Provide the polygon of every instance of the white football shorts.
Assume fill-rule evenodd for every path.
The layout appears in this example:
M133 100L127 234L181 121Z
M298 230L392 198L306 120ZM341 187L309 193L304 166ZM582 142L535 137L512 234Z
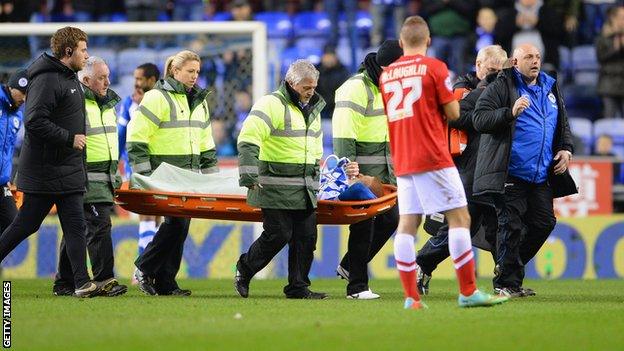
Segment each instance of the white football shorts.
M416 173L397 177L399 214L423 214L427 215L439 212L444 212L453 209L467 206L467 202L462 182L456 167L451 167L438 170L420 173Z

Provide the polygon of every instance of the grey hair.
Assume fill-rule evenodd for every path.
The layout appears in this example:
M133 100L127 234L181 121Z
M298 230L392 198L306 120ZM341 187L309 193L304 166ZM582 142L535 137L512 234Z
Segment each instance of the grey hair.
M303 79L307 78L311 78L315 80L318 80L320 73L310 61L305 59L298 59L290 65L286 73L285 77L285 81L293 85L300 83Z
M82 70L78 72L78 75L79 81L83 82L84 77L91 77L93 73L94 66L97 64L106 64L106 62L101 58L97 56L90 56L87 60L86 64Z

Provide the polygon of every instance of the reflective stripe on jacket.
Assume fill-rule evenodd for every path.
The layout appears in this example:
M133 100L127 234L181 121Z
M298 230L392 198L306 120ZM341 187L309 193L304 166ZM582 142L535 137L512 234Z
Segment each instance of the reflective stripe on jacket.
M120 100L119 96L109 88L105 97L97 97L91 89L83 85L85 96L86 122L86 137L87 173L88 185L84 200L85 203L113 202L113 191L121 185L121 180L118 174L118 156L119 152L117 130L117 119L114 107Z
M347 157L352 161L358 162L361 174L379 177L383 183L396 184L390 152L388 127L381 94L378 88L364 71L353 76L342 85L336 92L336 103L332 119L333 144L334 152L338 157Z
M169 163L178 167L205 173L218 172L215 145L212 135L209 113L206 98L209 92L196 86L192 90L192 101L190 107L184 85L172 78L159 81L153 89L146 92L135 115L128 123L127 132L127 151L133 172L144 174L149 174L163 162Z
M319 165L323 152L320 113L325 104L324 100L316 93L307 107L302 109L294 102L284 82L279 90L263 97L255 103L244 123L238 138L240 186L260 185L248 192L247 200L250 205L263 208L286 209L305 209L311 206L316 207L319 182Z

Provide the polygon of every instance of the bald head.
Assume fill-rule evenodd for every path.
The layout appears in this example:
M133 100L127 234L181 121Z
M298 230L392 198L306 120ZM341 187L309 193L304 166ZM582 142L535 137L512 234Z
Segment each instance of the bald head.
M405 52L406 50L427 47L430 40L430 32L426 22L421 16L410 16L403 23L400 33L400 43Z
M521 44L515 49L513 53L514 65L521 74L527 78L529 84L535 83L541 68L541 55L539 49L535 46L531 44Z

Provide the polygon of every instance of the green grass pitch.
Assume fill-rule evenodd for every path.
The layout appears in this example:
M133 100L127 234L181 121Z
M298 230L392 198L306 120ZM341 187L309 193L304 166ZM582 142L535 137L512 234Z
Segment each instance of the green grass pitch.
M407 311L402 309L403 300L399 280L372 280L370 286L383 297L373 301L345 300L345 282L337 280L313 280L312 290L328 292L331 299L318 301L285 299L281 292L285 280L252 280L250 298L243 299L234 294L232 280L183 280L179 285L194 290L191 298L143 296L134 286L122 297L82 299L67 297L56 297L51 294L52 280L13 280L12 285L12 350L305 350L570 350L624 350L624 280L526 281L525 286L536 289L538 296L513 300L504 305L490 308L464 309L457 308L456 281L434 279L431 283L431 294L423 298L431 309L424 311ZM479 285L485 288L491 286L490 280L480 280Z

